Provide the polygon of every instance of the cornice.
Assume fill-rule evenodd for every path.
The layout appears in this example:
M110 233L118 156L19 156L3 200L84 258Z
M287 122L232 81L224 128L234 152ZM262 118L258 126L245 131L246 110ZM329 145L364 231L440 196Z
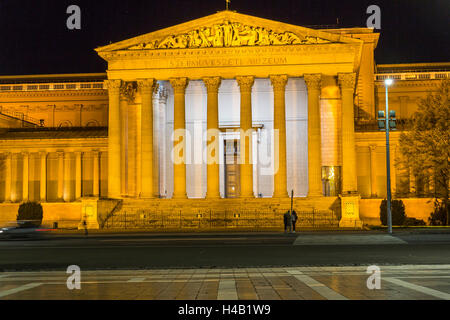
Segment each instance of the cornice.
M102 57L109 61L113 61L118 59L129 58L129 59L146 57L151 58L196 57L200 57L204 56L209 57L217 55L218 56L243 55L247 54L251 55L267 53L278 53L283 54L290 53L295 54L301 52L350 52L360 47L359 43L329 43L325 44L286 45L274 46L244 47L212 48L184 49L169 49L147 50L124 50L100 53Z

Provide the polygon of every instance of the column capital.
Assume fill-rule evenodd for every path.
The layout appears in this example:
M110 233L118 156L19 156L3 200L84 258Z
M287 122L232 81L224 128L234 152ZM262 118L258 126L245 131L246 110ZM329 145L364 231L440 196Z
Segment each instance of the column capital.
M354 89L356 81L356 73L338 73L338 79L341 89Z
M141 93L150 93L155 89L156 83L155 79L149 78L147 79L139 79L137 80L137 84L138 88Z
M284 91L288 80L288 76L286 75L270 75L269 77L271 81L272 86L274 91Z
M184 94L189 81L186 77L182 77L184 78L173 78L169 79L170 82L174 90L175 94Z
M254 83L254 76L237 76L236 79L240 88L241 92L251 92L252 87Z
M320 90L321 88L321 84L322 74L304 74L304 79L307 85L308 90L314 89L316 90Z
M122 85L122 81L120 80L104 80L104 82L103 83L105 88L109 91L115 91L119 92L120 89Z
M378 145L372 144L370 146L369 144L369 149L371 152L376 150L377 146Z
M207 92L210 93L217 93L221 83L221 77L206 77L202 79L207 89Z
M133 102L135 98L137 90L137 86L136 82L123 82L120 88L120 99L125 100L126 100L129 102Z
M29 156L29 152L25 151L21 151L23 152L20 152L21 155L25 157L25 156L28 157Z

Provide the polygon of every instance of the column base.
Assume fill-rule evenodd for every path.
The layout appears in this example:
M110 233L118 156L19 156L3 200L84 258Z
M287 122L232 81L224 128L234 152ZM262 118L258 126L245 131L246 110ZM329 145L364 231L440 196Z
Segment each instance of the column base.
M320 193L308 193L307 196L309 198L315 198L322 197L324 196L322 192L318 192Z
M188 198L187 195L174 195L173 194L172 199L186 199Z
M363 225L362 221L360 220L359 211L359 205L360 195L340 195L341 203L341 219L339 223L339 228L357 228L362 229Z
M155 196L150 194L142 194L138 197L139 199L148 200L155 199Z
M289 196L286 192L286 194L273 194L272 198L277 198L284 199L289 198Z

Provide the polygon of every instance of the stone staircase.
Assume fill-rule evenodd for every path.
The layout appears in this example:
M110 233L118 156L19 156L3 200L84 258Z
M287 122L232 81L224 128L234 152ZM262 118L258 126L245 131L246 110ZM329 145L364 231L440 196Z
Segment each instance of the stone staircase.
M192 199L177 200L173 199L161 199L145 200L123 199L119 206L105 219L103 225L103 229L146 229L169 230L217 230L221 229L270 230L283 230L283 214L290 209L290 199L258 198L260 199L222 199L218 200ZM317 201L299 200L295 199L294 208L298 216L297 228L317 228L321 229L338 228L339 222L339 212L325 201L325 206L316 208Z

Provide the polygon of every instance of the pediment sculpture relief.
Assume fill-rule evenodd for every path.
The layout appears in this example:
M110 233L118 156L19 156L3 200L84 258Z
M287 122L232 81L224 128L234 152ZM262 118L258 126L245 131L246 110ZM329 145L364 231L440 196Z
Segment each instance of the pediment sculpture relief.
M161 40L157 40L147 43L143 43L130 47L131 50L154 49L175 49L196 48L219 47L259 46L278 45L313 44L326 43L330 43L330 41L316 37L300 35L288 31L280 33L275 32L262 27L256 27L234 22L225 21L223 24L217 24L211 27L202 27L185 34L169 36Z

